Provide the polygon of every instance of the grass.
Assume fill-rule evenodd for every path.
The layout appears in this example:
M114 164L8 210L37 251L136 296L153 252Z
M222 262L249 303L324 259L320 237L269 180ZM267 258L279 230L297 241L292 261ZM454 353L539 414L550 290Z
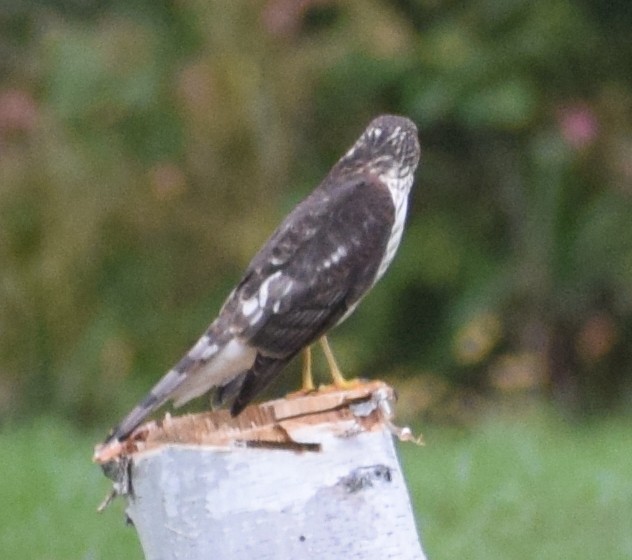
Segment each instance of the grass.
M143 555L133 529L124 525L123 501L113 504L104 514L96 514L96 508L109 490L109 485L98 467L91 463L92 446L99 439L80 433L59 420L47 419L14 429L4 427L0 435L0 447L2 454L0 465L0 556L4 560L32 559L37 560L107 560L112 559L143 560Z
M422 450L403 445L401 453L427 555L432 560L463 558L470 560L509 559L513 560L606 558L612 560L632 559L632 435L629 418L607 419L583 425L567 424L558 417L532 413L526 418L488 420L467 433L430 429L425 432L426 445Z
M583 425L568 424L552 415L532 414L517 419L495 418L467 431L429 427L424 430L427 446L402 445L401 455L429 560L468 559L554 559L606 558L613 560L632 558L632 432L627 418L614 418ZM82 434L58 420L48 419L12 429L5 427L0 434L0 548L2 559L66 560L143 559L134 530L124 524L122 499L100 515L94 511L110 486L97 467L90 463L91 447L98 438Z

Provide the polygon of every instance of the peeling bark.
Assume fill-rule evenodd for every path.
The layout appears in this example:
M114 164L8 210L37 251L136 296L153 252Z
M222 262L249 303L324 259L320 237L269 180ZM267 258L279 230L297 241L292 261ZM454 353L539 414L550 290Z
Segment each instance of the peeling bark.
M403 475L396 454L393 435L410 440L409 432L395 428L391 421L392 389L379 381L343 391L323 391L312 395L293 397L249 407L236 419L221 411L166 419L140 428L122 447L121 455L108 464L118 482L118 493L126 494L128 515L136 528L147 560L186 559L301 559L424 560Z

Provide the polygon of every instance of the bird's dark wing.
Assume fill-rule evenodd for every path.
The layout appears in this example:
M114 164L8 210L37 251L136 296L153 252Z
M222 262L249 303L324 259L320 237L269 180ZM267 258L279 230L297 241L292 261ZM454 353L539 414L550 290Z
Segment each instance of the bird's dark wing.
M237 413L272 380L284 365L302 349L316 340L343 318L372 286L392 230L394 209L391 197L386 186L372 175L338 185L334 191L317 191L291 213L252 262L232 298L239 301L237 323L244 321L240 335L259 352L255 364L244 376L232 412Z
M248 298L253 292L257 294L257 306L262 318L245 329L242 334L260 353L277 357L284 357L294 353L311 343L339 321L342 317L372 286L392 229L394 210L392 200L387 188L374 176L366 176L343 184L314 203L310 197L292 213L253 261L239 290L240 299Z

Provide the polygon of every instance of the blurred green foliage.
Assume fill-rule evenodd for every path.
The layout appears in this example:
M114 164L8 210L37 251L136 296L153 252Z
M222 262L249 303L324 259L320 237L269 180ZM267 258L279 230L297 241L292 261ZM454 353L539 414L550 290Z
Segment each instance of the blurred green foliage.
M115 421L113 414L124 411L171 365L207 325L252 255L286 212L317 183L373 116L385 112L405 113L418 123L424 153L404 243L390 273L333 340L348 371L369 376L398 376L411 414L454 409L486 395L527 391L550 394L566 404L586 411L630 401L632 358L632 44L630 3L569 0L380 1L376 0L159 1L25 0L0 5L0 416L28 414L33 409L50 409L82 422Z

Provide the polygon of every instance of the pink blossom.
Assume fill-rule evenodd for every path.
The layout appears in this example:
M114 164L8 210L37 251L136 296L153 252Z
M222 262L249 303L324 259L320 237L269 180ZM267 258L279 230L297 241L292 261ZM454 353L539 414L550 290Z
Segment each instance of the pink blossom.
M28 132L34 129L37 120L38 112L36 102L28 92L16 89L10 89L0 92L0 135L4 135L19 132Z
M585 148L591 145L596 139L599 133L599 123L595 114L589 106L585 104L578 103L578 104L569 105L558 110L557 116L558 124L562 137L570 147L577 150Z

